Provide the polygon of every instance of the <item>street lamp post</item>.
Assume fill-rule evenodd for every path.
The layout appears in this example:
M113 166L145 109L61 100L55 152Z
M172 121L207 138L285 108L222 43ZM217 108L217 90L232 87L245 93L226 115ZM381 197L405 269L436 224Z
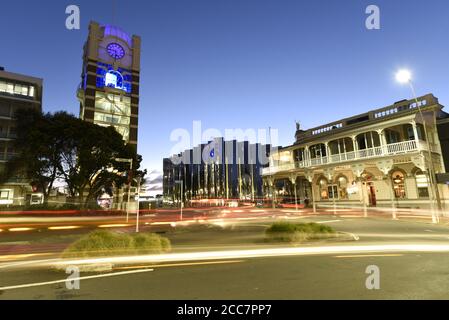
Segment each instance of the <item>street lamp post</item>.
M131 179L128 179L128 192L127 199L126 218L126 222L130 221L129 220L129 210L130 202L131 184ZM123 163L130 163L130 172L132 171L133 167L133 159L130 159L116 158L115 161Z
M140 232L139 231L139 224L140 206L140 193L141 177L138 177L136 181L137 181L137 201L136 218L136 233Z
M180 219L182 222L183 218L183 180L176 180L175 183L180 184L181 190L181 195L180 212Z
M425 160L424 163L428 177L428 182L431 186L432 199L431 203L432 217L432 223L439 223L439 218L438 211L441 206L439 202L438 188L435 184L435 167L432 158L431 147L428 134L427 127L427 122L424 116L419 102L417 98L416 92L412 80L412 76L410 71L404 69L398 71L396 75L396 80L400 83L407 83L410 87L416 106L421 117L423 122L424 133L427 146L428 164ZM437 213L435 213L434 208L434 201L438 202L437 203ZM414 139L418 140L419 136Z

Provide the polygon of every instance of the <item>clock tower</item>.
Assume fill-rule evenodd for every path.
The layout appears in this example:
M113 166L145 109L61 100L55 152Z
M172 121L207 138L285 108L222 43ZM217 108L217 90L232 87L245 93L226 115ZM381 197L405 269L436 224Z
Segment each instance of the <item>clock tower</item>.
M80 102L80 119L103 126L113 126L122 136L125 141L137 147L139 98L140 66L140 49L141 41L140 37L135 35L131 36L116 26L106 25L100 25L95 22L90 22L88 38L84 46L83 63L80 86L77 92L77 96Z

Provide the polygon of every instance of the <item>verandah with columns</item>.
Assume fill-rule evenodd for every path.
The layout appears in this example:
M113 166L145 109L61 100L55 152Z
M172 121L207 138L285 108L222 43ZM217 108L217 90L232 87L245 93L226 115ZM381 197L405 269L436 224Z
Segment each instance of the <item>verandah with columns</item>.
M432 179L435 173L445 173L441 148L435 123L435 119L440 105L422 102L426 107L425 115L431 121L424 121L408 102L403 102L404 106L393 106L370 112L355 119L351 118L305 131L298 129L296 143L271 155L269 168L262 169L265 183L266 196L278 200L294 198L296 203L301 205L308 201L313 206L344 206L408 208L429 208L433 207L444 208L449 197L447 185L437 185ZM298 193L305 191L303 183L298 181L308 181L308 198ZM364 126L358 125L357 121L363 122Z

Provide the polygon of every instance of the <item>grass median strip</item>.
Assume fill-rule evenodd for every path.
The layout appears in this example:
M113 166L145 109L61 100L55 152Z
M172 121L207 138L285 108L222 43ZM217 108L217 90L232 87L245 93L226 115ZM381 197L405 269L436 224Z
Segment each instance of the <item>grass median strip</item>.
M84 236L70 245L62 254L62 258L87 257L92 257L115 256L139 254L152 254L165 253L171 251L171 245L168 239L153 233L147 233L129 234L114 232L103 230L98 230Z
M310 240L315 240L333 238L338 237L338 234L332 227L321 224L315 223L299 223L281 222L273 223L270 227L266 229L266 240L270 242L286 242L295 243L302 242Z

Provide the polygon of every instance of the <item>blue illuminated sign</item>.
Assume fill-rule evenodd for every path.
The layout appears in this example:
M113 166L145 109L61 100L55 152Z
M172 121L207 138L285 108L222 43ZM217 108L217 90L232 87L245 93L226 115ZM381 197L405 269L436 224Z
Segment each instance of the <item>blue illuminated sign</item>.
M122 90L128 93L131 93L131 76L127 70L120 68L119 67L116 71L111 65L98 62L96 86L99 88L109 87L112 88Z
M123 83L123 77L120 72L112 70L111 70L107 72L105 76L105 86L107 87L111 87L117 89L124 90Z

